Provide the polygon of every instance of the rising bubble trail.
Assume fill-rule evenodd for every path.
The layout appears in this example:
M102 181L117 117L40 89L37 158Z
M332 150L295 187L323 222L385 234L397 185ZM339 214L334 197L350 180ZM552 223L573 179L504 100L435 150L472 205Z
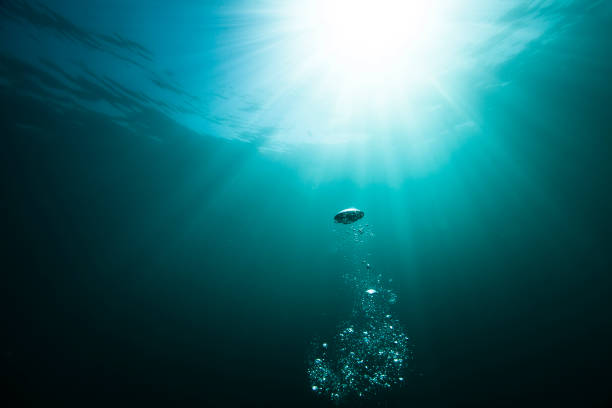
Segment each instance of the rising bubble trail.
M343 276L354 292L354 305L349 319L339 324L335 335L327 341L313 341L307 372L312 390L316 393L337 402L347 399L372 397L382 391L404 383L413 355L410 339L404 332L398 320L392 316L391 307L396 301L397 297L386 284L390 279L383 283L383 278L367 260L366 242L374 236L368 224L355 223L349 226L340 225L336 230L344 247L346 260L349 264L348 272Z

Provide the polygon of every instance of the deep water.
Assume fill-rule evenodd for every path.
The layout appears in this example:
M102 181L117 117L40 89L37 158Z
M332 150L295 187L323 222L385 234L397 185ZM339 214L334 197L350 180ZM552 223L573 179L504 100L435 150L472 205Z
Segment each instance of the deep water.
M362 164L330 155L338 165L326 173L308 146L267 154L266 138L272 130L259 128L234 139L199 131L179 118L188 108L208 99L197 86L171 89L179 80L163 73L146 47L162 34L143 32L114 6L84 18L78 5L8 1L0 4L0 159L1 303L0 370L3 406L207 406L336 406L333 398L314 391L310 371L320 343L332 341L354 316L357 293L370 298L351 278L373 286L377 278L361 270L364 260L381 274L380 288L393 292L394 300L381 309L400 325L409 362L391 387L382 386L366 398L350 392L344 405L394 407L607 406L611 403L612 285L612 120L612 12L605 2L589 8L578 2L568 13L587 10L548 44L527 49L495 70L503 86L483 89L469 97L478 118L479 133L463 139L437 165L412 173L404 168L388 183L373 157ZM127 71L141 63L158 86L148 94L131 89L131 73L122 84L93 69L107 66L89 52L110 54ZM340 225L332 219L339 210L355 205L366 214L357 224ZM367 248L353 246L343 230L367 224ZM242 119L203 107L197 113L229 127ZM118 14L128 33L113 37L104 27ZM33 41L52 39L66 48L30 48ZM52 61L54 53L76 62L68 68ZM182 102L163 98L162 92L174 92ZM78 45L89 49L83 55L72 49ZM311 178L313 168L327 176ZM125 7L134 15L137 2Z

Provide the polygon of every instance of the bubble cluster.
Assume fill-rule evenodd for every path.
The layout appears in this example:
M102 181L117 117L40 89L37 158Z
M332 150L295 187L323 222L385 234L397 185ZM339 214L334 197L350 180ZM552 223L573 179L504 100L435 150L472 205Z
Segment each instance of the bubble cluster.
M316 393L337 402L349 397L367 398L381 391L403 383L413 355L409 337L405 334L399 321L391 316L390 306L396 302L397 295L383 285L382 278L366 260L358 260L364 235L373 236L369 231L369 227L366 223L365 227L354 227L349 235L350 239L354 243L350 265L352 271L343 275L354 290L355 302L349 319L338 325L336 334L328 342L317 341L313 342L307 372L311 388Z
M386 318L384 320L376 319L353 319L342 324L332 342L333 346L324 347L318 344L313 344L314 350L308 369L308 375L311 382L312 390L319 394L327 396L333 400L339 400L349 396L365 397L373 395L383 389L387 389L402 382L406 367L412 358L409 339L404 333L396 319Z

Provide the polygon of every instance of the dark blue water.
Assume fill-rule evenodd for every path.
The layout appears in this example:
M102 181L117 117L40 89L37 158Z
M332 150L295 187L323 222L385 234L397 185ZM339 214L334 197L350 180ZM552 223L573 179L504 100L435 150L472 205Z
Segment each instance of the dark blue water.
M292 2L55 2L8 1L0 2L0 114L2 323L0 370L5 406L379 406L383 407L608 406L610 402L612 260L611 185L612 10L606 2L454 2L439 2L434 9L409 9L411 31L390 31L404 39L398 43L374 20L388 15L371 8L367 36L354 34L364 47L339 46L335 27L363 18L357 1L319 34L320 3L314 2L312 16ZM336 212L354 205L366 214L354 224L333 223ZM380 47L401 44L388 53Z

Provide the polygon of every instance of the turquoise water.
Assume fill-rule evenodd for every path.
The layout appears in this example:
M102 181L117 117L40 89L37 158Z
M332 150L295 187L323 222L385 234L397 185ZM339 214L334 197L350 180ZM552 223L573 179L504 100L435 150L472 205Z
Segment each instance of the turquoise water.
M0 3L0 68L3 262L2 379L17 406L137 406L142 405L179 406L608 406L611 398L609 389L610 345L611 186L612 7L605 1L444 1L429 3L386 1L228 1L224 2L58 1L35 2L10 0ZM364 217L352 224L334 223L334 214L350 206L364 211Z

